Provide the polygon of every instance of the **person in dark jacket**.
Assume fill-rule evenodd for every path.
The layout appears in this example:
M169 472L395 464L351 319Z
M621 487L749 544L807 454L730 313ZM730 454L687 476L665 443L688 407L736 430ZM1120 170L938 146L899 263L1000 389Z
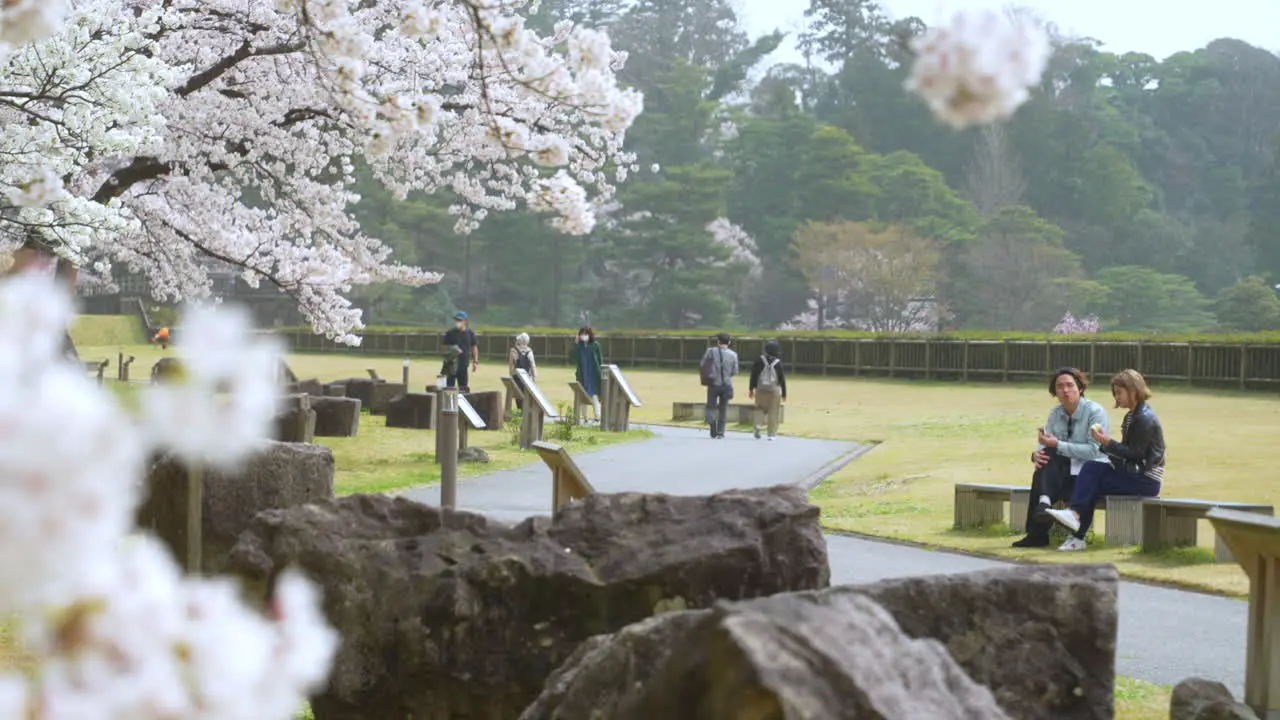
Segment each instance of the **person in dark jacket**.
M754 437L760 439L762 422L766 422L768 440L772 441L776 438L780 422L781 406L787 396L785 373L780 355L780 344L775 340L770 340L765 345L765 354L755 360L750 371L749 397L754 399L753 419L754 423Z
M1090 432L1110 459L1109 463L1087 463L1078 476L1069 508L1050 510L1049 515L1074 533L1059 549L1063 551L1080 551L1086 548L1085 536L1092 523L1095 504L1099 498L1108 495L1155 497L1160 494L1165 469L1166 449L1162 426L1156 413L1147 403L1152 394L1141 374L1131 368L1114 375L1111 386L1117 407L1129 410L1122 421L1122 439L1117 441L1110 437L1105 429L1095 424Z

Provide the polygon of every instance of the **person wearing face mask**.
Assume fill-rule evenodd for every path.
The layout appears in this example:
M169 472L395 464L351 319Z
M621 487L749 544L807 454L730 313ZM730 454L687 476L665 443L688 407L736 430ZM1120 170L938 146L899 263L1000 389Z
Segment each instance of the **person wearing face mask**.
M598 422L600 415L600 405L599 396L603 373L602 351L591 326L584 326L578 331L577 340L574 346L572 359L575 364L575 379L592 399L595 418Z
M469 369L472 373L478 369L478 344L475 332L470 328L467 313L459 310L454 317L454 327L448 330L444 335L443 343L447 351L451 352L451 357L456 356L454 363L445 362L446 387L456 387L462 392L469 392Z

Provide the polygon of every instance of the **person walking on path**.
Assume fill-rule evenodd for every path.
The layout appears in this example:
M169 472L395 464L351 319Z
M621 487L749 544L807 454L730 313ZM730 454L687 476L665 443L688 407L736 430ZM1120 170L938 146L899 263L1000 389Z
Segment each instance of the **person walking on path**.
M700 363L700 369L703 385L707 387L706 417L710 428L710 434L713 439L724 439L727 407L734 394L732 380L739 370L739 360L736 352L729 348L732 336L725 332L720 332L717 337L718 344L707 349Z
M603 364L602 351L591 326L584 326L578 330L577 340L574 346L575 379L592 399L596 422L600 420L600 404L599 397L603 373Z
M469 373L478 370L478 344L476 334L470 327L467 312L459 311L454 316L454 327L445 332L443 341L446 351L455 361L451 364L447 358L445 364L446 387L457 387L460 392L469 392Z
M523 391L528 392L516 371L523 368L530 378L536 381L537 371L535 358L532 350L529 346L529 335L522 332L516 336L514 345L511 349L509 355L508 374ZM523 410L523 401L516 397L515 402L518 409Z
M1166 447L1161 421L1147 402L1152 394L1141 374L1132 369L1127 369L1112 377L1111 388L1116 407L1128 410L1122 421L1122 439L1116 442L1102 425L1093 425L1090 430L1092 437L1109 457L1110 463L1086 463L1077 478L1069 508L1048 510L1048 514L1074 534L1058 549L1064 551L1084 551L1087 546L1085 538L1093 519L1095 504L1099 498L1108 495L1158 497L1161 491L1166 459Z
M767 437L770 442L776 438L780 421L781 405L787 398L786 380L780 353L780 344L775 340L770 340L765 345L765 354L755 360L752 366L749 383L749 397L754 399L753 419L754 423L754 438L760 439L762 422L767 422Z

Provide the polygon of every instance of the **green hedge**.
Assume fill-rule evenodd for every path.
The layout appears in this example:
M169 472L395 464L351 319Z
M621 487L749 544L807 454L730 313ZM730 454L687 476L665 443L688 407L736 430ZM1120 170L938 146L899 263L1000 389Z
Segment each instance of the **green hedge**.
M847 330L799 331L728 329L734 336L758 338L907 339L970 340L1008 340L1078 342L1092 341L1174 343L1198 342L1224 344L1280 344L1280 331L1256 332L1181 333L1136 332L1105 332L1089 334L1060 334L1049 332L1031 332L988 330L964 330L944 332L881 333ZM720 331L707 329L673 330L638 329L597 330L597 336L648 337L712 337ZM521 332L533 335L572 335L577 328L523 327L516 328L480 325L472 325L478 334L513 336ZM377 332L430 334L436 332L442 333L448 328L442 325L439 329L416 326L382 326L374 325L356 333ZM307 327L283 327L280 332L309 331Z

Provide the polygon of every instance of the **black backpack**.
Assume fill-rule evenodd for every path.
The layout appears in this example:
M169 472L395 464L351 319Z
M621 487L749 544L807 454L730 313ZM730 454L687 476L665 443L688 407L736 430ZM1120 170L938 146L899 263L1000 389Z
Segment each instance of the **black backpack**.
M517 350L517 357L515 361L515 368L524 370L532 376L533 369L533 365L531 357L531 351L527 350Z

